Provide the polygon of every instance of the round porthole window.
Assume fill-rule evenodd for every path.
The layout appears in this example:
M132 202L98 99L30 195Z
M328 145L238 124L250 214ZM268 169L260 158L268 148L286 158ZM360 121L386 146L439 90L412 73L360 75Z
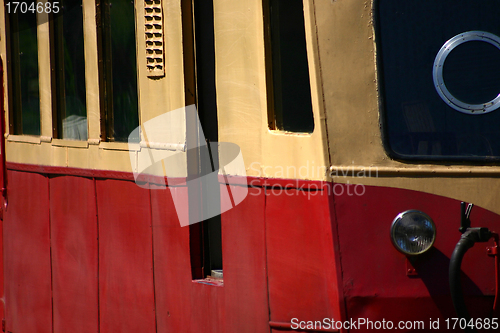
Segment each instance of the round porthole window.
M500 51L500 37L484 31L469 31L457 35L446 42L441 48L435 58L433 70L433 77L435 88L443 101L456 110L468 114L484 114L495 110L500 107Z

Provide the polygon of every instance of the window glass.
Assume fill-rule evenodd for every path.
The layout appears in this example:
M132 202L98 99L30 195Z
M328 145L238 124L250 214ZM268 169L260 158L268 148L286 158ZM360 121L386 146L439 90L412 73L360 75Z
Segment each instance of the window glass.
M271 112L271 128L281 130L293 132L313 132L314 124L312 109L310 85L305 34L303 4L302 0L269 0L271 53L272 63L272 76L274 108L274 113Z
M67 1L62 1L61 11L54 19L54 35L55 57L56 85L57 130L56 137L66 139L87 140L87 123L86 100L85 73L83 22L82 1L72 1L71 5L67 5Z
M395 156L404 159L496 160L500 158L500 103L500 26L498 22L500 7L497 0L403 0L399 1L379 0L377 4L377 21L379 64L385 113L385 127L388 146Z
M101 14L102 28L100 32L101 42L101 55L103 62L102 85L105 102L105 113L106 141L120 141L125 142L129 140L129 136L134 129L139 126L137 83L136 50L134 2L130 0L103 0ZM140 137L131 140L138 142Z
M194 40L189 41L185 40L184 53L193 52L193 61L190 65L186 62L187 66L195 67L196 103L198 114L202 128L202 132L198 132L200 142L206 141L208 147L214 147L209 143L218 141L218 119L217 114L215 60L213 0L195 0L190 3L183 1L183 15L194 19L193 22L185 21L184 26L185 31L191 30ZM193 279L203 279L207 277L222 278L223 261L222 242L221 215L217 215L198 223L190 225L190 247L192 275ZM214 184L209 181L205 181L189 189L189 208L191 216L199 216L200 212L207 211L207 205L220 207L220 187L216 179ZM219 155L217 149L204 148L198 151L195 156L188 156L188 163L199 164L191 176L197 178L208 174L219 168Z
M9 29L10 33L8 42L10 50L9 78L10 86L10 95L11 133L17 134L40 135L40 119L39 86L38 55L37 50L37 33L36 14L29 12L24 13L14 14L8 15Z

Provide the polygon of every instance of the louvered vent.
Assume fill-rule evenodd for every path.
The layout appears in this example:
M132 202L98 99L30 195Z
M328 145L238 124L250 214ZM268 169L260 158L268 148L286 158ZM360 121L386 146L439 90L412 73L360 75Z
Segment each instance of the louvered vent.
M161 77L165 76L164 59L163 27L163 20L161 0L145 0L145 23L146 45L146 56L148 77Z

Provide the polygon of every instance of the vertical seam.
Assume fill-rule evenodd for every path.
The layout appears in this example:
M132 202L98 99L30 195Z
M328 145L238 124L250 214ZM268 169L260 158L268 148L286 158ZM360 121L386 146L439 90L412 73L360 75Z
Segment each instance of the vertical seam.
M154 263L154 249L153 218L152 209L153 209L152 205L151 184L152 186L151 182L148 187L149 201L150 222L151 236L151 242L152 264L152 271L153 293L153 310L154 314L155 332L159 331L158 330L156 304L156 287Z
M263 185L262 188L264 191L264 212L263 216L264 220L264 245L265 253L266 275L266 286L267 296L268 306L267 304L268 310L268 320L267 324L269 328L269 333L270 331L271 333L272 329L269 324L271 320L271 311L269 283L269 273L267 245L268 244L267 239L267 221L268 223L266 216L267 216L266 211L267 213L267 186Z
M94 191L95 211L96 217L96 221L97 235L96 233L97 239L97 332L100 332L100 277L100 242L99 235L100 237L99 230L100 232L99 225L98 205L97 188L97 181L95 177L93 179Z
M51 297L51 331L54 333L54 306L53 291L54 287L53 274L53 267L52 244L52 229L51 222L52 224L51 215L51 206L50 183L50 178L49 174L44 176L47 178L48 200L48 212L49 244L49 251L50 271Z

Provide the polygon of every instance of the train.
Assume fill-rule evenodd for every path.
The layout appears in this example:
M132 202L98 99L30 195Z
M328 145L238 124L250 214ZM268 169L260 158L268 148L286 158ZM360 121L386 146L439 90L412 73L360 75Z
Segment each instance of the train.
M500 197L500 33L498 1L488 0L232 0L104 0L14 1L4 0L0 10L1 112L0 171L1 203L0 308L4 333L84 332L364 332L377 331L498 332Z

